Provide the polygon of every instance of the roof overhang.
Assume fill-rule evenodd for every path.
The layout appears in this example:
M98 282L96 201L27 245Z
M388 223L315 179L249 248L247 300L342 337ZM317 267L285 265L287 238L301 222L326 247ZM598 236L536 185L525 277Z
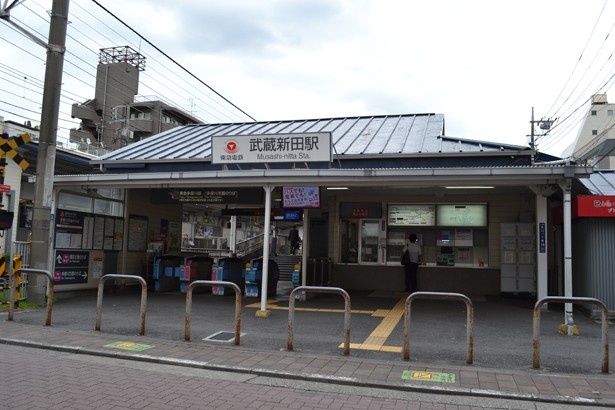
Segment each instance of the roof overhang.
M349 186L417 186L432 186L440 184L453 185L483 185L512 186L542 184L552 184L571 178L589 178L594 168L585 166L558 166L547 166L484 168L440 168L418 169L305 169L283 170L276 169L262 170L176 172L101 174L54 176L54 188L89 188L100 187L145 188L234 186L288 185Z

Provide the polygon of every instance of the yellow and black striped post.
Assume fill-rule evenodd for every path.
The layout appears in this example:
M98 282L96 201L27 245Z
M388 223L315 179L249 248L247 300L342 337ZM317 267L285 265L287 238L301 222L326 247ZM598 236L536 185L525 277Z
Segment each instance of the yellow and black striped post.
M10 277L4 277L9 280L4 282L6 286L0 286L0 292L2 292L2 299L0 299L0 304L7 303L9 303L10 281ZM5 276L6 270L6 260L4 256L0 256L0 277L1 277ZM7 300L4 303L3 300Z
M21 275L16 272L22 268L22 259L21 255L15 255L13 258L12 270L12 274L15 286L14 308L19 306L20 295Z

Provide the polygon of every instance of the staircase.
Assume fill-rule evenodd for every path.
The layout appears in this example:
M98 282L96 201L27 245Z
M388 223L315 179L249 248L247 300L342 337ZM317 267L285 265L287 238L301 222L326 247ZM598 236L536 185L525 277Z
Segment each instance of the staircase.
M292 273L294 269L294 264L301 264L302 256L300 255L278 255L273 258L277 264L280 271L280 281L292 281Z

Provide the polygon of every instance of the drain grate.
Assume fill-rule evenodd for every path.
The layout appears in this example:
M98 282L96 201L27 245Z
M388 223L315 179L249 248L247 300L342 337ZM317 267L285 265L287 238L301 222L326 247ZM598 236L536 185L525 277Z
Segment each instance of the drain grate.
M223 331L219 331L207 337L202 339L202 340L207 341L228 342L233 342L235 337L235 333L233 332ZM243 336L245 334L241 333L240 332L240 336Z

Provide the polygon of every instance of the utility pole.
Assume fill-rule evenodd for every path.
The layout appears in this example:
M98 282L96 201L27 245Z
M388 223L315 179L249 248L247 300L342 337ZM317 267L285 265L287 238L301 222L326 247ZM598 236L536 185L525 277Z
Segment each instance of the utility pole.
M558 118L553 119L553 120L549 118L545 120L544 118L540 120L534 120L534 107L532 107L531 114L531 119L530 123L531 127L531 132L529 136L530 138L530 148L533 150L537 150L535 138L544 136L548 134L553 124ZM535 127L538 123L539 128L544 131L542 134L538 135L535 134ZM532 163L534 159L534 155L532 161Z
M53 266L50 262L51 226L51 206L53 195L53 183L56 153L56 146L59 110L68 17L69 0L53 0L48 41L46 45L47 53L40 133L38 144L35 191L32 226L32 234L30 268L51 271ZM36 304L44 304L46 292L46 278L41 275L31 275L28 279L28 300Z

